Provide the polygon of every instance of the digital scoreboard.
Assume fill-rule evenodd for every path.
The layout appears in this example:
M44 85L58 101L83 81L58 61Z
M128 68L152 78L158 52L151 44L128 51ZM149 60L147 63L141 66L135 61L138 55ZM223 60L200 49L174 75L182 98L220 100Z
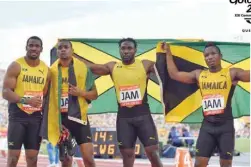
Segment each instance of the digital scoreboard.
M116 129L114 128L91 128L92 133L92 137L94 148L94 155L97 156L112 156L117 157L115 156L120 156L120 152L117 144L117 140ZM135 146L135 155L138 156L143 156L144 154L144 149L142 144L141 144L138 139Z

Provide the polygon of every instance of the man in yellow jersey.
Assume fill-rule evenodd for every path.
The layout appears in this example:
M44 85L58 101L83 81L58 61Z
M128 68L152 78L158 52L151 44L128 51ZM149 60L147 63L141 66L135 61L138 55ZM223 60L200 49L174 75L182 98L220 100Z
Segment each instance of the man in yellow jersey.
M39 131L41 123L42 117L42 108L43 98L47 91L48 80L49 76L48 66L44 62L39 59L40 54L42 51L42 40L36 36L32 36L27 40L26 49L26 56L22 57L11 63L7 70L4 80L2 94L4 99L8 100L9 104L8 110L9 114L8 135L8 158L7 167L16 167L20 155L22 144L24 144L27 166L30 167L37 167L37 154L38 156L41 141L41 137L39 135Z
M102 65L94 64L90 65L92 72L98 75L110 75L114 83L118 104L118 110L116 126L117 130L117 139L121 154L122 154L124 167L132 167L134 163L135 157L135 149L134 151L137 136L144 146L147 155L153 167L161 167L163 166L160 160L159 153L158 140L158 136L156 128L153 120L151 114L147 98L147 89L148 75L150 72L154 72L154 62L147 60L142 60L135 59L135 55L137 50L137 44L135 40L131 38L127 38L119 41L119 46L122 62L117 63L115 62L110 62L106 64Z
M59 58L50 68L51 74L51 82L47 100L46 100L44 122L47 124L47 129L44 129L43 137L46 138L54 145L58 144L60 136L60 134L62 138L62 132L64 137L68 138L67 134L69 130L69 132L76 141L80 148L83 160L85 167L95 167L94 156L93 157L94 152L93 148L91 131L90 130L90 126L87 115L88 105L88 101L94 100L98 97L97 92L94 82L94 78L92 78L92 74L85 64L85 63L73 57L73 50L71 42L67 40L60 40L57 45L57 54ZM72 157L64 157L65 152L62 152L61 148L63 143L59 143L59 147L62 166L68 167L66 166L72 167ZM67 150L75 146L68 146L73 143L68 143ZM72 156L71 153L67 154L66 152L67 156ZM64 142L65 139L63 139L59 142ZM68 150L68 151L72 152L72 150Z
M223 167L227 167L232 166L232 159L234 148L235 132L232 111L231 102L235 87L238 81L246 82L250 82L250 70L245 70L238 68L222 68L221 63L222 55L219 47L210 42L205 46L204 53L205 61L209 68L204 70L196 70L189 72L178 71L173 59L169 45L163 42L163 47L166 51L167 69L171 78L178 81L189 84L194 83L198 83L201 92L202 98L203 115L204 117L197 142L196 147L196 156L195 167L206 167L211 156L216 146L219 150L220 156L220 165Z

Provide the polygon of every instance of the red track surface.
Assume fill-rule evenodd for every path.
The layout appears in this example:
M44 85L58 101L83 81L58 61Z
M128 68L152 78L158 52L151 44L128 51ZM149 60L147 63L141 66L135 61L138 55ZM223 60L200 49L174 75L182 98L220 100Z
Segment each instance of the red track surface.
M123 167L122 164L121 160L110 160L95 159L96 165L96 167ZM49 164L48 159L48 157L44 157L39 156L38 163L38 167L45 167ZM137 167L148 167L152 166L147 162L148 163L143 162L145 163L138 162L136 161L134 166ZM26 167L26 163L24 158L25 157L21 156L18 165L18 167ZM6 165L7 159L3 157L0 157L0 167L5 167ZM84 167L82 160L75 160L76 164L72 167ZM166 167L173 167L173 165L163 165Z

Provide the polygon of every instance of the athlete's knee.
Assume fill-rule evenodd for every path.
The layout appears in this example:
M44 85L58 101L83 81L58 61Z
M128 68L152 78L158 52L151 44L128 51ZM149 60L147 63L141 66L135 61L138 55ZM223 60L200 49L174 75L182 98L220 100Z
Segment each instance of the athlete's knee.
M207 167L208 163L208 161L200 159L195 159L194 167Z
M28 167L32 167L36 166L37 162L37 156L36 155L34 156L26 156L27 165Z
M232 165L232 160L220 160L220 166L223 167L231 167Z
M123 156L123 158L132 159L136 158L135 157L135 154L130 152L129 152L122 154Z
M198 160L195 160L194 167L202 167L202 162Z
M70 156L69 158L65 158L62 162L61 160L62 167L71 167L72 165L72 159Z
M19 156L17 155L10 155L9 157L8 155L7 162L8 160L7 165L9 167L15 167L17 165L19 158Z
M153 145L151 146L145 147L145 150L147 155L150 160L153 159L153 160L158 159L159 159L159 147L157 145Z
M122 153L123 158L130 159L134 159L135 157L135 153L134 149L120 149L121 155Z
M85 159L84 162L85 167L95 167L95 163L94 160L89 159Z
M95 162L93 157L91 156L87 156L89 157L83 157L83 160L86 167L95 167Z
M221 167L232 167L232 164L224 164L222 165L221 163Z
M161 162L158 150L154 149L155 150L149 150L146 152L147 156L150 161L152 165L152 166L157 167L162 167L163 166Z
M159 154L158 150L150 150L152 151L147 151L147 154L148 158L154 160L159 159Z

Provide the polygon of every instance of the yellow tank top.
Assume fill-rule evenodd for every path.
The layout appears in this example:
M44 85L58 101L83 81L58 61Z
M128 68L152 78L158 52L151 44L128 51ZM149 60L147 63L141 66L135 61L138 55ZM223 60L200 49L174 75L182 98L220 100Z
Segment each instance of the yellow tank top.
M231 99L233 94L234 88L233 84L232 86L232 81L229 68L222 68L221 71L214 73L209 72L209 70L203 70L200 75L199 78L199 84L202 97L202 102L203 112L204 116L215 116L220 115L224 117L230 117L232 116L232 112L226 111L226 108L230 107L231 109Z
M47 76L48 72L48 67L44 62L40 60L40 64L38 66L34 67L29 66L26 62L24 58L24 57L20 58L15 61L21 66L21 71L18 77L17 78L17 82L16 87L14 91L18 96L22 97L31 98L29 97L40 96L42 100L43 98L43 90L46 83ZM31 107L30 105L25 104L17 103L18 107L25 112L29 114L31 114L36 111L41 111L42 107L42 106L38 108Z
M112 74L112 78L114 83L115 88L118 102L121 108L122 107L131 107L135 106L140 105L143 103L143 99L146 93L147 79L147 75L144 67L142 62L141 61L136 59L134 63L129 65L125 65L121 62L115 64Z
M61 67L62 71L62 88L61 103L61 112L68 112L68 87L69 89L68 82L68 67Z

